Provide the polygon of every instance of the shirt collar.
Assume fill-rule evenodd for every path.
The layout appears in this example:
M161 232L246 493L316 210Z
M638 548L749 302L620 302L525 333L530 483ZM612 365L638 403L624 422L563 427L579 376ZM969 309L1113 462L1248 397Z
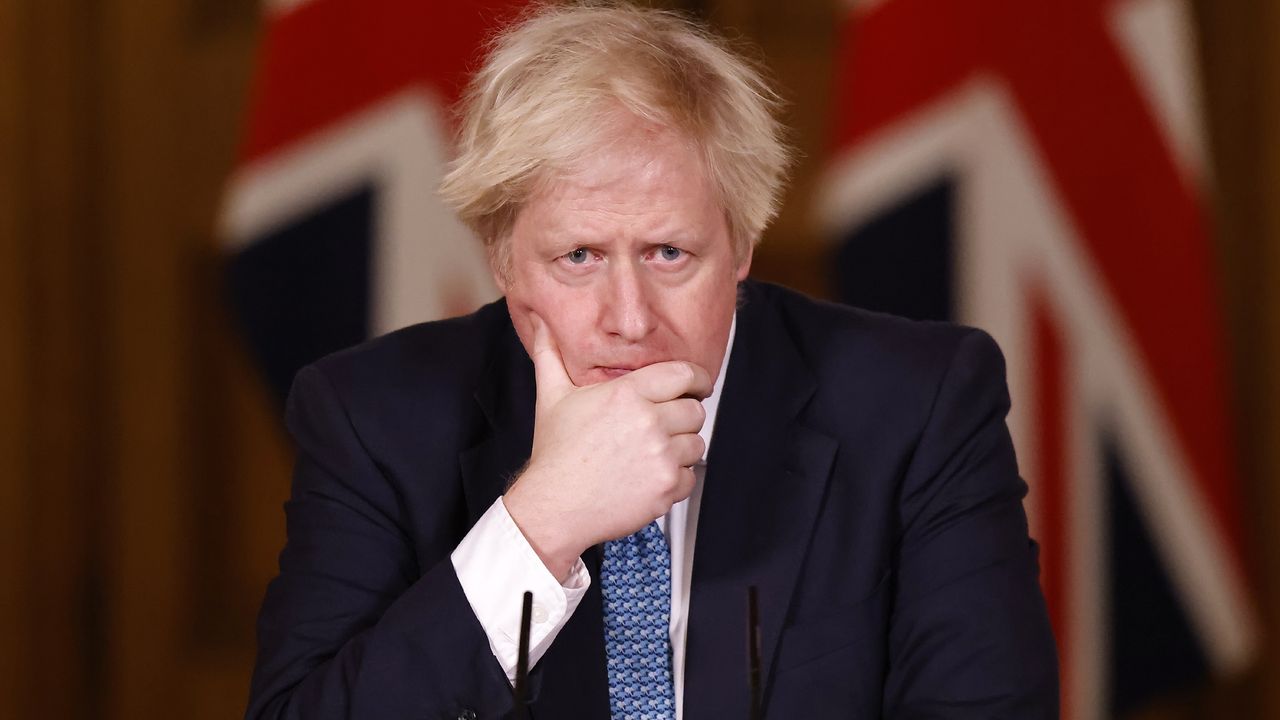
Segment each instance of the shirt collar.
M710 449L713 430L719 402L727 371L736 333L736 325L737 315L736 310L732 319L720 370L714 384L712 394L702 401L706 414L706 419L699 433L703 440L706 449L702 461L706 462L706 452Z

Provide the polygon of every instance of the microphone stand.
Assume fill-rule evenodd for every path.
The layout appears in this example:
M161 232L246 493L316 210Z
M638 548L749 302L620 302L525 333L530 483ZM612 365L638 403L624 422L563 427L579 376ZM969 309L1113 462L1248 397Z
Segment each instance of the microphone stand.
M526 699L528 680L528 668L532 603L532 592L524 591L523 598L516 673L514 687L514 702L513 717L518 719L527 717Z
M758 608L758 595L756 586L752 585L747 588L748 600L747 621L748 625L749 685L749 720L761 720L762 716L761 699L761 637Z
M747 617L749 708L748 715L749 720L762 720L761 691L761 636L759 618L757 587L753 585L747 588ZM532 604L532 593L527 591L523 595L516 673L514 687L514 702L513 717L518 718L527 717L527 702L528 666Z

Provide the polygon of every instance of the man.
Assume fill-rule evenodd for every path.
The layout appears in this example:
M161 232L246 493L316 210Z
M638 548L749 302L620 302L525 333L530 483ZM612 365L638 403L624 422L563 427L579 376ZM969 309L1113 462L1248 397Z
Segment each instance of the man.
M1000 355L990 338L975 330L910 322L815 302L786 290L747 281L753 247L776 207L785 161L772 95L753 69L706 32L677 16L626 7L541 8L499 38L464 101L458 157L442 191L485 242L504 300L463 318L409 328L331 357L298 373L287 414L299 451L280 573L264 600L249 718L489 718L511 713L521 593L533 591L529 709L535 718L748 717L747 587L758 588L764 711L767 717L1036 718L1056 716L1056 664L1021 501L1024 492L1003 418L1009 406Z

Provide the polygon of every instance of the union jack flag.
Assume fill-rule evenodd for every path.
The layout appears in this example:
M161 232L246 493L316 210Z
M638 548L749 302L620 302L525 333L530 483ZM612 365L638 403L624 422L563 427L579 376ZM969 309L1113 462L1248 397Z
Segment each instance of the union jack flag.
M1042 581L1060 649L1064 719L1120 716L1169 688L1246 666L1257 651L1256 624L1243 568L1223 334L1204 199L1207 178L1188 8L1182 0L879 0L851 4L843 30L834 155L818 206L821 220L836 245L837 287L849 302L923 318L953 319L988 329L1006 351L1013 408L1008 421L1030 490L1026 503L1034 535L1041 541Z
M267 23L240 161L230 184L222 220L228 251L227 275L231 302L272 388L283 398L297 369L322 355L412 323L463 313L496 296L480 244L435 195L449 155L450 119L446 111L458 95L487 35L524 3L507 0L450 3L407 0L279 0L267 3Z

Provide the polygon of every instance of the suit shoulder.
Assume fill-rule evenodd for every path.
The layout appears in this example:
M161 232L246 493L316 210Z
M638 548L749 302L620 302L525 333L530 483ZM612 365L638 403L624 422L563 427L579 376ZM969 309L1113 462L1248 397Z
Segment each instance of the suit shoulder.
M420 389L425 382L439 389L470 388L511 329L505 303L501 300L483 307L469 315L412 325L369 340L320 359L312 366L327 378L342 396L380 395Z
M881 371L877 375L901 374L916 379L945 371L956 353L971 346L999 352L994 341L982 330L949 322L916 320L817 299L780 286L761 284L760 291L767 301L777 309L802 355L820 372L824 357L839 362L843 371L848 372L850 362Z
M894 428L914 438L931 416L945 385L952 384L981 388L980 394L1006 397L1003 357L993 339L981 330L945 322L913 320L810 298L800 293L775 286L760 287L755 297L776 313L802 363L812 375L818 391L809 409L812 422L837 434L876 436Z

